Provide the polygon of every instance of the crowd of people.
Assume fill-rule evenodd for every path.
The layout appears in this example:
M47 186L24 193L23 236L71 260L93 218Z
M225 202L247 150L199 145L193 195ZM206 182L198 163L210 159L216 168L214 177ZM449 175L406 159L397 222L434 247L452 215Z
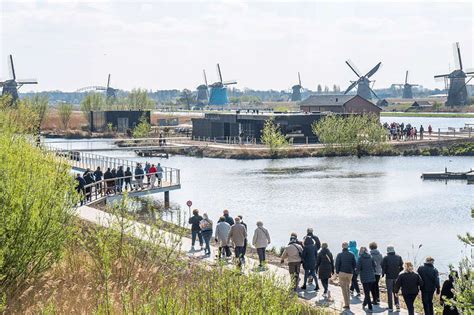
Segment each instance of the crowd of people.
M108 168L104 173L99 166L93 171L87 167L86 171L82 174L78 173L76 176L76 191L82 196L81 201L81 206L85 202L90 201L92 197L92 191L95 187L95 193L99 195L111 195L125 191L142 190L144 189L146 185L152 188L161 186L164 171L159 162L157 165L146 162L144 169L141 163L137 163L136 167L133 175L129 166L124 170L124 166L118 166L118 168ZM147 182L144 183L146 176Z
M344 310L350 310L350 300L352 295L357 298L361 296L359 281L362 287L364 296L362 306L366 312L373 312L373 305L380 305L380 279L385 277L386 292L389 311L400 311L399 291L403 297L409 314L414 314L414 303L420 292L425 315L434 315L433 297L436 292L444 308L443 314L458 314L456 309L445 303L447 299L453 299L452 287L458 275L453 272L445 282L441 291L439 275L432 257L427 257L424 264L418 268L416 273L412 262L404 262L401 256L396 254L394 246L387 246L385 256L378 249L377 242L371 242L368 247L362 246L358 248L356 241L342 242L342 250L334 259L327 243L321 241L314 233L313 228L308 228L303 239L299 240L296 233L291 233L289 243L285 246L281 256L281 264L287 261L294 291L307 290L307 286L314 281L315 291L320 291L318 277L323 289L323 297L328 298L330 294L328 280L337 276L344 300ZM227 259L231 257L231 247L233 247L237 267L241 268L244 263L248 244L248 228L241 215L234 218L230 216L228 210L224 210L214 230L213 223L205 212L201 217L199 210L193 209L193 215L188 219L191 226L192 237L191 252L195 252L196 239L207 257L211 255L211 241L214 234L214 240L218 246L217 259ZM266 270L266 248L271 242L269 231L264 227L262 222L258 221L252 237L252 245L257 251L259 262L259 270ZM303 284L299 287L301 266L304 271Z
M407 124L394 122L390 123L390 124L386 122L382 125L388 130L390 140L405 141L419 140L423 140L425 133L425 129L422 124L418 129L414 126L409 123ZM427 131L429 136L432 136L433 129L431 125L429 125Z

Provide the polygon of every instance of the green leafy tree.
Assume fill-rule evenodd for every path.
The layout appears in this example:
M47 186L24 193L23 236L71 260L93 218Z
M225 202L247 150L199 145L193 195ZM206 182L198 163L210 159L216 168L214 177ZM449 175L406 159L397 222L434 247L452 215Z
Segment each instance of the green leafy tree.
M433 106L433 110L437 112L439 112L440 108L441 110L442 104L443 103L438 102L434 102Z
M133 89L128 96L128 109L138 110L153 109L155 105L155 103L153 100L149 98L148 93L145 89Z
M66 103L62 103L58 106L58 110L60 119L62 125L65 130L67 129L69 124L73 109L73 106L70 104Z
M103 95L99 93L94 92L87 94L87 95L81 103L80 108L88 122L90 127L90 112L93 111L97 111L104 110L106 105L105 99Z
M0 185L0 267L0 298L6 302L16 299L24 284L49 268L60 258L66 241L70 234L69 226L73 217L72 207L78 198L74 188L74 181L70 174L70 166L53 154L46 153L32 143L29 135L32 131L25 125L38 119L32 110L20 101L17 109L7 109L2 105L0 109L0 174L2 174L2 185Z
M262 133L261 139L262 143L268 146L272 155L273 156L277 156L281 148L285 147L288 143L285 137L282 133L278 124L275 123L273 117L272 117L265 121Z
M329 152L335 153L360 155L369 154L376 154L384 150L388 149L388 139L386 129L381 125L377 116L373 115L350 115L346 117L339 115L329 115L312 124L313 133L319 138L319 141L325 145L325 149Z
M184 89L181 94L180 98L178 100L179 103L185 105L187 110L190 110L193 104L196 104L196 96L188 89Z
M37 124L38 131L41 127L42 123L43 123L48 111L49 105L49 98L47 95L43 94L35 94L33 97L24 99L25 104L31 108L36 114L38 119Z
M140 119L139 123L134 129L132 134L134 138L144 138L148 136L151 131L151 126L147 119L145 115L143 115Z

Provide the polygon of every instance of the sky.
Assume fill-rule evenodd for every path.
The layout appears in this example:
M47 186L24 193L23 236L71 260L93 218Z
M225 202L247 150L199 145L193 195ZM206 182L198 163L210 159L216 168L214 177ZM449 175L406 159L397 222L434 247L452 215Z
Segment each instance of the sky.
M111 73L113 87L126 90L141 88L152 90L195 88L203 82L202 69L206 70L209 83L217 81L216 63L220 63L224 80L237 80L237 88L286 90L297 83L297 72L301 72L302 86L315 91L318 84L331 86L335 83L345 89L356 76L346 65L345 60L349 59L365 74L381 60L383 66L373 77L376 89L387 87L394 83L403 83L406 69L410 71L409 81L430 88L443 88L444 84L433 79L433 75L447 73L455 67L452 44L460 41L464 68L474 68L474 5L472 1L305 1L97 1L0 1L0 79L10 78L7 62L8 55L13 53L17 78L37 78L39 85L22 87L22 92L54 90L74 91L82 87L94 85L106 85L107 75Z

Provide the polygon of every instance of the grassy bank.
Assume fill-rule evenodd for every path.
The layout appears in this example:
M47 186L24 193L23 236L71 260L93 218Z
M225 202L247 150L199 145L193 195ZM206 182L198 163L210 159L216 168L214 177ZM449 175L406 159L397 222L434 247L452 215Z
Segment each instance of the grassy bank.
M474 113L443 113L423 112L380 112L381 116L386 117L429 117L450 118L474 118Z

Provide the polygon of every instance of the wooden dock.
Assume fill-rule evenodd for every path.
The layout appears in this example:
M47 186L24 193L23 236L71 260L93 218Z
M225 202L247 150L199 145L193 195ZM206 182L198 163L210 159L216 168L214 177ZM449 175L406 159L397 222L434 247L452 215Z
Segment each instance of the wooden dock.
M472 170L465 172L448 172L446 168L444 172L439 172L423 173L421 177L422 177L423 180L463 180L474 181L474 170L470 169Z

